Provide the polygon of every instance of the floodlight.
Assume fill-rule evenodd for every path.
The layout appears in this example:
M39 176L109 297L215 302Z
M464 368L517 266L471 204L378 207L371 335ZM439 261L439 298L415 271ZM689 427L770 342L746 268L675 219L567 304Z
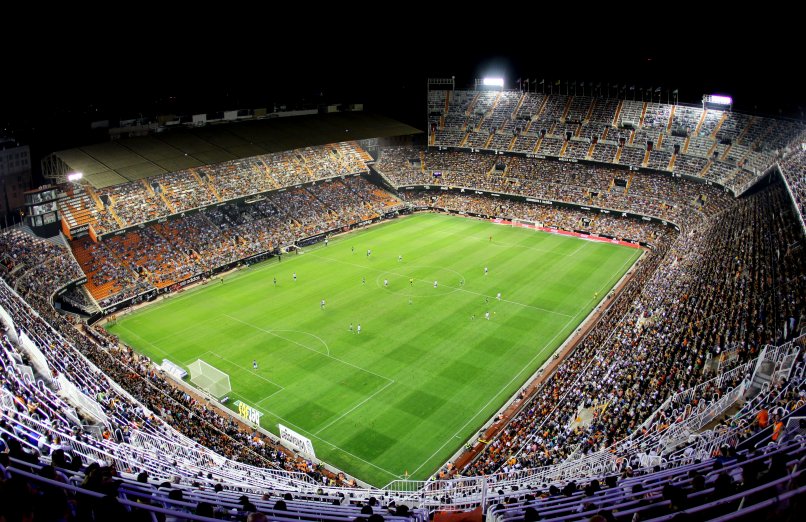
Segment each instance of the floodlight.
M483 78L483 85L486 86L492 86L499 87L503 88L504 84L504 79L502 78L485 78L487 77Z
M67 175L67 180L71 182L77 181L83 178L83 173L79 172L74 172L76 173L71 173Z
M711 103L727 105L732 105L732 99L730 96L718 95L710 95L710 101Z
M711 94L713 95L703 95L703 102L706 104L720 106L732 106L733 99L729 96L725 95Z

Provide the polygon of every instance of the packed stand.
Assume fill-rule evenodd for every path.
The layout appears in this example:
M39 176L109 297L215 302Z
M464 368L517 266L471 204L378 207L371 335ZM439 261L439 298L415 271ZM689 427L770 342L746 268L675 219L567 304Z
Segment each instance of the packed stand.
M339 143L262 155L168 173L151 178L99 189L94 193L104 210L97 210L87 194L82 193L84 207L91 207L95 217L91 223L97 234L105 234L124 228L205 206L317 180L368 172L366 162L372 158L355 142ZM77 203L73 199L64 201L62 211L73 215ZM74 225L84 225L83 221Z
M83 275L75 260L66 249L17 229L10 228L0 234L0 276L25 295L34 294L44 298L49 298L55 292L71 282L80 279Z
M806 214L806 149L804 149L803 144L806 140L806 133L793 143L793 150L779 163L782 174L786 179L800 213L802 223Z
M632 469L595 478L570 480L538 488L520 488L495 491L487 517L496 522L523 520L605 521L658 520L728 520L731 515L741 520L752 520L773 517L790 517L801 506L806 487L802 467L806 459L806 449L802 440L796 440L758 450L732 451L679 468L663 469L660 465L648 474L636 475Z
M35 299L36 312L0 282L0 306L12 317L18 330L25 333L46 357L53 373L48 380L63 374L82 392L101 406L108 417L105 425L108 429L97 440L114 437L119 442L128 442L134 431L151 433L167 441L178 440L167 427L166 422L179 432L225 456L245 463L307 473L316 481L327 480L311 462L295 458L273 445L269 439L242 427L230 418L220 415L204 401L191 396L169 384L148 359L118 345L115 339L100 328L85 327L83 335L70 320L54 311L47 302ZM41 417L44 412L42 394L47 392L35 387L33 398L17 393L18 411ZM92 437L81 433L83 426L72 422L66 435L86 438L89 442ZM48 431L57 434L55 420L68 408L61 408L58 415L46 415ZM117 383L139 402L130 401L112 382Z
M412 159L420 158L419 152L411 148L397 148L383 151L378 167L392 183L400 187L419 185L437 185L477 189L605 208L657 217L681 224L687 220L688 213L693 211L711 214L725 208L732 198L722 190L705 184L672 178L667 175L629 171L609 166L562 162L517 156L501 159L494 156L461 152L427 152L421 158L425 161L419 167L412 164ZM615 189L615 179L627 180L626 190L620 192ZM495 165L506 167L500 171Z
M523 152L580 159L587 158L587 150L581 145L566 141L569 135L611 140L618 147L623 136L620 164L642 167L647 142L651 141L657 149L661 142L671 155L677 143L680 152L675 163L656 158L651 167L709 179L725 184L738 193L746 190L752 180L763 173L805 127L799 122L756 117L691 106L556 94L545 95L511 92L454 91L446 108L432 106L433 114L442 114L443 118L432 117L429 131L434 138L433 145ZM728 152L718 159L727 166L743 169L747 174L740 178L727 179L709 176L706 163L697 160L708 157L710 151L717 149L719 143L731 144ZM615 163L616 156L610 153L609 147L604 147L598 155L595 148L591 159ZM517 107L516 123L509 120L495 104L496 99L503 108ZM634 150L623 146L628 143L636 145ZM505 137L495 133L505 130Z
M604 449L639 429L640 424L673 392L684 390L707 377L703 366L708 355L728 346L742 346L742 357L753 358L763 345L784 341L781 325L790 324L789 337L802 328L804 306L804 257L799 250L785 247L796 243L801 232L792 219L782 185L778 184L734 204L728 210L690 225L671 245L659 245L643 266L657 265L657 270L639 269L625 293L593 330L543 386L542 392L510 423L499 438L488 446L481 457L466 472L472 474L549 465L563 461L575 450L585 454ZM607 405L588 428L570 428L570 423L581 406Z
M426 208L469 213L485 217L523 220L535 223L542 227L604 235L626 241L637 241L652 244L662 241L669 233L664 226L658 223L648 223L640 220L624 218L587 210L565 208L526 202L502 199L481 195L439 191L425 191L419 190L402 192L403 199L418 208Z
M87 275L87 288L103 309L127 299L166 288L195 276L256 255L270 252L305 238L374 218L399 204L393 196L358 175L283 191L270 192L260 201L248 205L228 204L111 236L97 243L86 237L72 242L75 256Z
M269 520L351 521L358 520L401 522L425 522L429 515L421 510L411 509L396 496L379 493L375 496L355 497L341 493L326 492L321 489L303 493L263 487L259 492L248 489L232 488L204 477L193 477L186 480L178 476L166 477L146 472L132 473L105 462L85 463L63 449L55 449L51 458L38 458L24 452L13 438L8 438L10 452L0 457L0 517L4 520L58 520L66 522L93 521L160 521L177 522L187 520L210 521L265 522Z
M159 183L142 180L136 182L127 183L97 190L96 192L101 201L104 202L107 212L100 213L100 222L95 226L98 233L104 233L114 231L121 227L129 226L163 217L171 213L155 190L155 186L159 190ZM113 218L112 211L119 218L120 224Z

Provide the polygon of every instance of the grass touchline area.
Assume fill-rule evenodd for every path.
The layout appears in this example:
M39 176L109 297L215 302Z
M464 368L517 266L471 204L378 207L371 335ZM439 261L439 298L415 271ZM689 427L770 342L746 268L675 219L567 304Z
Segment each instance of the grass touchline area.
M239 400L263 412L261 426L277 435L279 422L312 439L317 457L377 487L397 478L425 479L433 473L508 400L577 327L641 254L641 250L442 214L418 214L343 235L279 260L275 258L225 277L224 283L202 285L122 316L108 329L126 343L160 363L164 357L184 367L199 358L230 375L232 402Z

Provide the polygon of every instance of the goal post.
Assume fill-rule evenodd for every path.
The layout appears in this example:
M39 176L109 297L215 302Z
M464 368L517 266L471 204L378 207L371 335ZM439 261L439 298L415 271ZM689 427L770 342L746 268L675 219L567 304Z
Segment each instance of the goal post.
M197 359L196 361L188 365L190 376L190 381L198 387L202 389L217 399L221 398L228 394L231 390L229 375L206 362L201 359Z

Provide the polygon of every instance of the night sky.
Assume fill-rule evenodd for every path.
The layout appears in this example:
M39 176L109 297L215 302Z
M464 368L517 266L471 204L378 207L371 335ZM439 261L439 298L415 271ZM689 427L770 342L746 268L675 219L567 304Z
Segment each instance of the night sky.
M88 133L89 121L169 113L179 114L306 103L364 103L364 107L424 129L426 77L456 77L458 87L471 85L475 77L501 73L512 87L518 78L612 83L680 90L680 101L696 103L704 93L728 93L735 98L734 110L801 118L803 101L802 62L794 13L768 12L739 13L737 20L707 14L661 16L609 5L597 12L582 7L558 16L530 4L535 13L461 12L459 4L422 10L413 5L373 4L368 12L355 5L344 5L327 12L304 8L296 13L215 13L169 14L148 9L127 13L125 4L109 20L99 23L77 12L14 26L1 35L6 64L13 63L14 77L0 81L0 126L34 147L35 155L100 139Z

